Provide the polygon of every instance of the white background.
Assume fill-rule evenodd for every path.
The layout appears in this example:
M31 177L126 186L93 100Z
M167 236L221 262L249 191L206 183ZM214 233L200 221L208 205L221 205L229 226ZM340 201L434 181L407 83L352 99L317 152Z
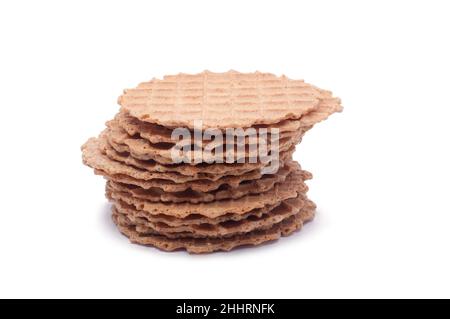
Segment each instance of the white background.
M448 1L272 1L2 1L0 5L1 188L0 271L0 297L152 297L163 298L232 297L450 297L449 117L450 52L448 36L450 26ZM205 69L216 71L266 71L298 78L332 91L342 99L345 109L308 132L294 157L315 176L310 183L310 196L318 205L317 219L295 235L256 249L242 249L229 253L195 256L183 252L169 253L130 244L116 230L109 217L109 207L104 197L104 181L81 163L80 146L86 139L99 133L105 122L118 111L117 98L122 91L152 77L181 72L199 72Z

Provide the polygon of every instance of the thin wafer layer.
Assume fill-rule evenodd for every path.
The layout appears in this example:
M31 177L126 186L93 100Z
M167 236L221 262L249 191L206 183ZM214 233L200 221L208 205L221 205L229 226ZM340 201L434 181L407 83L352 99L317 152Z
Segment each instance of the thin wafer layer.
M245 180L248 176L252 176L258 179L262 174L256 169L264 167L256 163L256 164L247 163L242 165L248 165L253 167L257 171L251 173L238 176L218 176L217 180L204 179L199 180L194 176L188 176L172 172L162 172L144 170L138 169L110 159L101 152L101 143L99 139L95 138L91 138L82 146L83 161L86 165L95 169L97 173L106 176L121 183L122 181L113 177L120 176L130 181L146 181L146 183L129 183L140 186L146 184L158 185L168 191L181 191L190 188L202 191L206 191L216 189L223 184L235 185ZM291 156L293 150L279 154L282 161L287 158Z
M333 97L331 92L317 88L316 89L321 92L321 101L318 108L304 114L301 119L301 126L311 127L315 124L325 120L332 114L337 112L341 112L343 109L340 102L340 99Z
M217 201L206 203L193 204L189 203L173 203L151 202L134 197L130 193L113 190L110 185L107 185L107 190L113 200L120 200L130 205L134 205L136 209L145 211L154 215L162 214L174 216L178 218L184 218L192 214L197 214L205 216L209 218L214 218L229 213L243 214L254 209L277 203L284 200L297 197L298 194L305 193L308 189L302 178L301 171L294 171L286 178L285 182L276 185L270 190L264 193L253 195L248 195L242 198Z
M205 192L217 190L222 187L238 187L241 183L257 179L263 176L259 169L251 171L242 175L232 176L225 176L216 181L205 179L182 183L175 183L171 181L162 179L142 180L133 178L126 175L118 174L108 174L107 172L96 169L94 169L95 174L103 176L108 180L112 180L120 183L134 185L138 186L145 189L148 189L156 187L160 188L167 192L178 192L185 191L189 189Z
M100 144L102 153L112 160L123 163L125 165L152 172L163 172L178 173L182 175L190 176L194 179L202 179L217 180L225 175L241 175L256 169L253 165L240 164L216 164L212 165L203 163L196 165L175 164L171 165L167 165L161 164L153 160L140 160L133 157L128 152L119 153L105 141Z
M209 202L217 200L232 199L237 199L250 194L256 194L265 192L273 188L275 184L282 183L292 171L300 168L297 162L289 162L283 167L279 169L277 173L263 176L259 179L241 183L236 188L228 187L222 187L216 191L208 192L200 192L189 189L181 192L166 192L162 189L158 187L147 189L127 184L119 183L112 181L108 182L111 189L120 192L125 192L129 193L134 197L153 202L168 202L179 203L186 202L195 203ZM303 181L311 178L311 174L306 171L301 171Z
M153 246L165 251L171 251L183 249L191 253L210 253L216 251L228 251L239 246L250 245L258 245L268 241L276 240L282 236L286 236L301 228L303 224L313 219L314 215L314 207L302 209L299 213L273 225L270 229L258 230L243 234L224 238L171 238L161 235L149 234L145 235L138 233L135 226L121 223L116 214L113 214L113 219L120 231L134 243Z
M204 128L250 127L259 124L271 124L280 122L287 119L299 119L304 115L318 109L322 100L330 98L323 92L301 80L292 80L284 76L279 77L268 73L241 73L234 71L223 73L214 73L206 71L199 74L182 74L166 76L161 80L157 79L142 83L135 89L125 90L123 94L118 101L124 111L142 121L153 123L167 127L193 127L194 120L202 120ZM333 103L340 105L340 101L336 98Z
M247 233L256 230L264 230L270 228L275 224L296 214L307 205L310 206L314 203L303 199L303 195L299 197L283 201L271 210L260 216L253 215L238 221L232 221L230 220L215 224L211 224L207 223L199 225L187 225L172 227L166 224L160 222L156 223L150 221L145 218L136 217L136 215L124 213L116 206L116 213L121 220L123 224L133 225L138 233L143 234L156 234L163 235L169 238L206 238L228 237Z
M126 131L119 127L115 121L108 122L108 129L105 134L109 144L117 153L128 153L134 158L140 160L152 160L162 164L174 164L172 156L173 149L176 149L174 143L162 143L154 144L145 139L130 136ZM223 147L223 144L217 144L222 153L220 157L224 163L230 154L233 155L234 160L237 164L239 159L244 159L247 164L251 158L258 159L258 149L257 144L252 148L245 146L243 152L237 152L237 148L236 144L230 151ZM198 150L192 151L187 154L182 153L181 159L186 160L191 164L196 164L194 161L195 156L201 156L202 162L209 163L217 160L217 155L205 152L203 148ZM278 151L281 152L289 150L294 145L299 143L303 135L303 131L299 131L291 136L281 138L278 142ZM270 145L270 138L267 143Z
M115 118L118 126L127 132L128 135L133 136L137 135L151 143L174 143L172 136L172 129L163 126L141 121L124 112L119 112ZM277 128L280 133L280 138L290 137L297 133L300 130L306 131L311 128L309 127L302 126L300 120L286 120L270 125L258 125L254 127L255 129L266 128L269 135L272 128ZM191 145L201 145L198 141L194 140L194 134L191 129ZM202 147L212 142L210 139L202 139L201 142ZM247 135L245 142L247 144L252 142ZM222 141L226 143L226 135L222 136Z
M252 218L256 217L260 217L267 213L276 207L279 203L264 206L264 207L255 209L243 214L238 214L230 213L214 218L210 218L196 214L192 214L184 218L178 218L173 216L162 214L153 215L145 211L138 210L132 205L126 204L125 202L118 200L113 200L107 192L107 197L113 202L115 207L120 213L135 217L144 219L152 223L157 223L160 225L166 225L169 227L192 226L197 226L202 224L215 225L225 222L232 221L236 222L243 220L252 216Z

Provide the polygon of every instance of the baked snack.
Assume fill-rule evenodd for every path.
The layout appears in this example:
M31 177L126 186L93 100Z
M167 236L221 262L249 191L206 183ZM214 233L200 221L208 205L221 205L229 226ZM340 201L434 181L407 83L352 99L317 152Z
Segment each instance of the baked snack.
M234 71L215 73L206 71L198 74L178 74L142 83L134 89L125 90L119 101L121 109L97 138L91 138L82 146L83 162L98 174L106 178L106 196L112 203L112 217L119 230L134 243L152 246L166 251L185 250L191 253L207 253L217 251L228 251L239 246L258 245L292 233L314 218L315 204L307 198L308 187L304 183L313 176L292 159L295 148L307 131L333 113L342 111L341 101L329 92L301 81L266 73L241 73Z

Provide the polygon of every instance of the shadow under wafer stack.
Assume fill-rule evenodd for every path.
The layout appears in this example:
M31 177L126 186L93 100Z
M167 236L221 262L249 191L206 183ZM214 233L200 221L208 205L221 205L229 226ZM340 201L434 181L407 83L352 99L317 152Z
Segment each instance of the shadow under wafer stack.
M237 72L215 73L205 71L196 75L180 74L142 83L135 89L125 90L119 101L121 110L98 137L89 139L82 147L84 163L106 178L106 196L113 203L112 217L119 230L133 242L153 246L168 251L184 249L192 253L204 253L222 250L227 251L242 245L257 245L292 233L314 218L315 204L306 197L306 182L312 175L291 159L296 146L301 140L305 132L331 114L342 110L339 99L332 96L331 92L319 89L300 80L294 80L265 73L241 73ZM176 127L193 133L196 121L201 121L203 130L250 129L279 130L276 163L256 159L255 149L250 147L256 141L245 137L245 151L231 161L223 154L223 163L212 162L205 151L208 146L227 146L226 133L222 140L189 139L187 143L194 151L190 152L186 163L174 163L173 150L177 142L171 135ZM203 155L201 163L191 161L197 153ZM267 167L276 167L272 172Z

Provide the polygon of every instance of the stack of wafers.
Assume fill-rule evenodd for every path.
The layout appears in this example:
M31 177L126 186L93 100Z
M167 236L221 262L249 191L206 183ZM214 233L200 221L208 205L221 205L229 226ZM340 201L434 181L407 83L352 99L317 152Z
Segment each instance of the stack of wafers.
M222 250L227 251L241 245L256 245L291 234L314 217L315 205L307 198L305 181L311 178L311 174L303 170L292 158L295 147L307 130L333 113L341 111L340 100L330 93L301 81L259 72L246 74L237 72L215 73L205 71L199 74L178 74L142 83L135 89L125 90L119 101L121 108L115 118L107 123L106 128L98 137L89 139L82 147L84 163L106 178L106 196L112 203L112 217L119 230L133 242L156 247L168 251L184 249L192 253L204 253ZM255 129L257 139L249 135L240 141L246 146L237 153L235 145L231 146L227 129ZM182 142L190 152L177 152L182 155L174 159L174 149L180 146L173 133L177 128L189 133L190 138ZM258 158L263 129L269 132L265 141L270 156ZM216 133L214 141L202 135L197 139L195 133L199 122L202 132L210 130ZM214 152L204 152L212 146L216 147Z

